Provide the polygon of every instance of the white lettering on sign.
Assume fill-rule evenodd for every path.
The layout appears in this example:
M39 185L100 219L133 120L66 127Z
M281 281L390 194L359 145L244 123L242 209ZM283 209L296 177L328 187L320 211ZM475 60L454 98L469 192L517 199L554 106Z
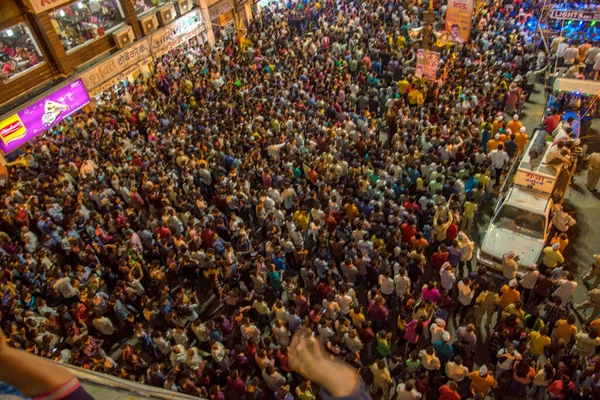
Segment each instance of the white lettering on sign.
M130 75L139 70L142 66L150 64L152 61L152 57L148 57L137 64L133 66L116 76L106 81L92 90L89 90L90 95L94 96L105 91L114 86L120 82L124 81Z
M147 38L140 41L136 42L131 46L116 53L112 57L98 65L83 73L81 77L88 90L92 89L122 72L133 65L150 56L150 45Z
M600 11L594 10L572 10L552 9L550 13L550 18L555 19L565 20L586 21L592 21L600 19Z
M152 45L151 51L153 55L160 55L198 34L203 21L201 14L198 10L194 10L176 20L166 27L153 34L151 39ZM174 41L178 43L176 46L173 46Z

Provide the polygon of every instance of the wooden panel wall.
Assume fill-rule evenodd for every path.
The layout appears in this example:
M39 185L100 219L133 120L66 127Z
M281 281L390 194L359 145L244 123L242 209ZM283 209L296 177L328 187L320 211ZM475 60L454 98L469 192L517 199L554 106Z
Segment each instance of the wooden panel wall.
M29 91L46 82L55 78L55 73L48 61L44 65L40 66L34 70L17 78L4 83L0 83L0 105L1 105Z
M14 0L0 0L0 23L2 23L16 17L19 17L22 13L19 4Z

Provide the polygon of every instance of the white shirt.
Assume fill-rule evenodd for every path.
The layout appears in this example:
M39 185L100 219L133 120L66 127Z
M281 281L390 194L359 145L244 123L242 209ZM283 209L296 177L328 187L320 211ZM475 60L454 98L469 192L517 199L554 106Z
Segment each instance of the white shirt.
M536 284L540 273L536 270L532 270L523 275L520 282L521 286L526 289L534 289L534 288Z
M457 285L458 291L458 299L461 304L465 306L469 305L471 302L473 298L474 294L474 290L468 285L461 281L459 281Z
M461 252L459 259L463 262L469 261L472 259L474 246L474 242L470 240L465 240L467 241L459 241L459 248Z
M490 152L489 157L491 161L492 167L496 168L497 169L502 169L510 160L510 159L507 153L503 150L501 150L495 149Z
M348 315L350 311L350 308L353 302L353 301L352 297L347 294L343 296L337 296L336 300L338 303L340 307L340 313L343 315Z
M411 283L410 278L408 278L408 276L397 275L395 278L396 294L397 297L401 297L405 295L408 291L410 287Z
M521 355L518 351L514 350L513 356L508 358L503 359L503 361L498 361L498 367L504 370L510 370L512 367L515 360L516 359L522 359ZM507 349L503 348L498 351L497 356L499 357L504 354L506 354L506 350Z
M443 269L441 270L440 271L440 276L441 286L442 288L450 291L455 281L455 274L449 269Z
M59 290L60 291L62 296L66 299L68 299L76 295L73 287L70 282L70 278L66 277L65 277L56 281L54 285L54 288Z
M363 347L363 343L361 342L359 337L357 336L353 339L354 338L350 338L348 333L345 333L343 337L343 341L344 343L348 348L351 352L355 352L360 351Z
M463 381L469 372L468 368L463 365L458 365L451 361L446 364L446 374L448 378L453 380L459 382Z
M557 57L564 57L565 55L565 53L568 48L568 44L563 42L558 45L556 53Z
M565 52L564 56L564 60L565 64L570 65L574 63L575 59L576 58L577 58L579 54L579 50L577 48L573 47L569 47Z
M115 333L115 329L113 325L111 320L106 317L100 317L93 320L93 326L98 330L104 335L110 336Z
M417 390L413 388L410 392L405 390L405 384L403 383L399 383L396 389L397 395L397 399L400 400L417 400L422 398L422 395Z
M566 279L562 279L558 281L559 286L552 295L559 296L562 300L562 304L565 305L570 301L571 296L578 285L578 282L572 281Z
M444 327L440 327L435 323L433 323L430 328L431 338L431 343L434 344L437 342L442 340L442 336L446 331Z
M558 208L555 208L555 210L552 221L553 225L561 232L568 232L569 227L576 224L576 220L569 215L569 214Z
M390 294L394 293L395 288L394 281L389 276L387 277L380 275L379 278L379 283L381 292L386 295L390 295Z
M594 60L594 64L593 68L595 71L600 70L600 53L599 53L595 56Z

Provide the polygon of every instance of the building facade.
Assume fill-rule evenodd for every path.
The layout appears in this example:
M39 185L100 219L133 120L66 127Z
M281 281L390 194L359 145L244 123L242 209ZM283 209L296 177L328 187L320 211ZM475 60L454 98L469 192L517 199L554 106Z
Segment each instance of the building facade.
M27 102L18 100L43 94L45 88L66 80L81 77L91 95L100 92L137 71L144 71L153 59L185 42L193 40L214 43L214 37L212 20L225 21L234 15L234 0L109 0L1 0L0 8L0 115L13 111L12 103L18 102L16 107L21 107Z

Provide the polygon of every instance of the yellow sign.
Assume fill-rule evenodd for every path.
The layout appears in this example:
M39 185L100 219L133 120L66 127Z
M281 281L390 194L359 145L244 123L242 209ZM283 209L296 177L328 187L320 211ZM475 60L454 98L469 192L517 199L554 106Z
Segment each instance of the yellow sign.
M449 0L446 13L446 18L445 29L449 34L449 41L457 43L464 43L468 42L471 28L474 5L474 0Z
M15 114L0 122L0 138L5 145L22 138L26 135L27 130L17 113Z

